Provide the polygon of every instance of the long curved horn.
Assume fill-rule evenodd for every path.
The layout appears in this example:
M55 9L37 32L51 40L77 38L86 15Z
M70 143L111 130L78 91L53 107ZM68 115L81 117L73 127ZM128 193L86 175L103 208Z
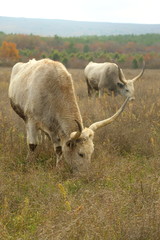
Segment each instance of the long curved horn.
M130 99L130 97L127 97L127 98L117 112L111 117L101 121L93 123L89 128L90 129L94 131L95 131L99 128L103 127L109 124L115 120L117 119L117 118L124 109L127 103Z
M77 140L80 136L83 129L82 130L82 126L79 121L75 120L78 126L79 131L75 132L72 132L70 136L70 138L66 143L67 146L71 148L73 148L76 144L76 138Z
M140 71L140 75L139 73L135 78L134 77L131 81L135 82L137 80L143 75L145 68L145 61L143 61L143 67L141 73Z
M122 83L127 84L127 80L126 80L123 72L122 69L120 69L119 65L118 68L118 74L119 78Z
M79 121L75 120L78 126L79 131L75 132L75 133L71 138L71 140L75 140L79 138L81 134L82 130L82 126Z

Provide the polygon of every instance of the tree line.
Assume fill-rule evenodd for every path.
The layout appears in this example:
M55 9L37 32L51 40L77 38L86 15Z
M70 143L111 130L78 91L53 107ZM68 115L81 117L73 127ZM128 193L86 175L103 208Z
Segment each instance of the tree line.
M0 65L13 65L16 61L21 61L25 62L33 58L37 59L46 58L50 58L54 60L61 61L66 67L71 68L84 68L89 61L102 62L106 61L118 63L122 68L140 68L144 59L148 68L159 68L160 58L160 34L129 35L100 36L91 36L69 37L61 37L56 35L52 37L45 37L33 35L19 34L6 34L0 31Z

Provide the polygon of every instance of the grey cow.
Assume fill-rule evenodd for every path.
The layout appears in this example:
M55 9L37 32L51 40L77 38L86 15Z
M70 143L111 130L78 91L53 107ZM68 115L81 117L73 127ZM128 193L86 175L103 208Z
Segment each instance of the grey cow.
M142 70L137 76L130 80L127 80L124 75L123 71L119 67L117 64L108 62L101 63L89 62L89 64L85 67L84 72L85 77L88 89L88 95L91 96L93 91L99 91L99 97L103 96L104 92L104 90L108 90L107 91L110 96L113 91L114 96L120 95L134 99L134 82L140 78L143 74L145 66L145 63L143 63L143 68Z
M9 88L9 96L12 108L24 121L26 126L28 148L31 155L39 143L39 132L45 133L49 138L53 144L57 158L57 164L62 157L73 171L84 172L89 168L91 157L94 150L94 146L93 142L94 134L98 128L105 126L115 120L123 110L129 99L127 98L119 110L111 117L101 121L93 123L89 128L84 128L82 119L75 94L72 77L64 66L59 62L48 59L45 59L37 61L33 59L26 63L19 63L15 64L12 70Z

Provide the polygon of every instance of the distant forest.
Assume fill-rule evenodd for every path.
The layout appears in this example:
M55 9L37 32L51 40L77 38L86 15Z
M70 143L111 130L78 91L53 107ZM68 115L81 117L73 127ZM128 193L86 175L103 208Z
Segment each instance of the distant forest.
M16 62L21 61L25 62L32 58L39 59L44 58L48 58L62 62L66 67L71 68L84 68L89 61L102 62L108 61L117 63L120 67L127 68L141 68L142 61L145 60L147 68L160 68L160 34L129 35L98 36L91 36L69 37L61 37L56 35L53 37L45 37L33 35L19 34L6 34L0 31L0 66L12 66Z

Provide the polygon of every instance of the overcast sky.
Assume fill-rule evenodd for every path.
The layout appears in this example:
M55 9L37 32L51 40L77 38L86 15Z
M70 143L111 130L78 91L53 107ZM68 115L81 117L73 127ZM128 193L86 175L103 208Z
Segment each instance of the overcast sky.
M69 20L86 21L110 22L123 23L137 23L156 24L160 24L160 0L154 0L151 1L147 0L78 0L80 1L72 0L11 0L2 0L0 8L0 16L22 17L33 18L61 19Z

